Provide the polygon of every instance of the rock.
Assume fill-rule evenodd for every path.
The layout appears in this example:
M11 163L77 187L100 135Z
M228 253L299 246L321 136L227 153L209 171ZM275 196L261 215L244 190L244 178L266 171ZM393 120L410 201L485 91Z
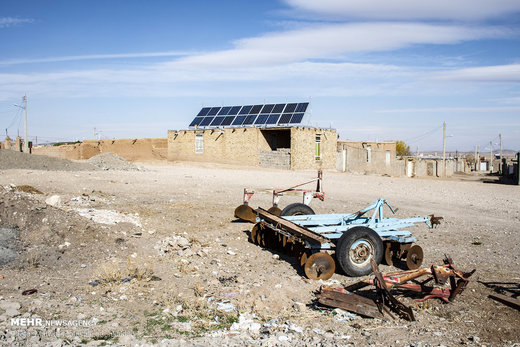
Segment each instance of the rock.
M45 200L45 203L51 206L55 207L59 207L62 205L62 201L60 196L58 195L54 195L52 196L51 196Z
M124 346L131 346L136 345L136 340L134 336L130 335L124 335L119 337L118 343Z
M307 308L305 304L300 302L295 302L293 305L293 309L298 312L302 312L306 310Z
M8 308L5 312L5 315L9 317L15 317L20 315L20 312L16 309L12 308Z
M17 302L3 301L1 302L0 303L0 308L5 309L3 310L13 309L17 310L21 308L21 304Z

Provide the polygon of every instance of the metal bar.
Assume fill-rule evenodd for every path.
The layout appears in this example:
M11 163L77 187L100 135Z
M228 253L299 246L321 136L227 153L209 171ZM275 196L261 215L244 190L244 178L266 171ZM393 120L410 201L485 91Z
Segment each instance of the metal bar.
M490 294L489 297L494 300L498 301L506 305L515 309L520 310L520 300L504 295L500 294Z
M272 224L276 229L280 228L305 240L312 244L323 244L331 242L330 239L289 221L283 218L270 213L262 208L258 208L256 211L259 217L268 223Z

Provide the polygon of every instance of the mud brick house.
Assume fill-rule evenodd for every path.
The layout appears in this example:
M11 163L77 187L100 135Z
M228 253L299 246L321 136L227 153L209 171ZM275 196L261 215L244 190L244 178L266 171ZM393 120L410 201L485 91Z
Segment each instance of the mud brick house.
M198 114L186 130L168 130L168 161L194 161L224 163L288 169L336 168L337 135L336 130L323 128L310 127L301 125L309 103L289 103L285 104L273 104L217 107L205 107Z

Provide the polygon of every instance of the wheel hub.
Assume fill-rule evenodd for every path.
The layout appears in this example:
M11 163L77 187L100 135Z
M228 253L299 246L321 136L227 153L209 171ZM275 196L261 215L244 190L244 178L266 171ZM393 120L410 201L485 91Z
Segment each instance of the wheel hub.
M357 265L360 266L368 262L374 253L372 245L368 241L364 240L359 240L353 244L350 250L349 256L352 262Z

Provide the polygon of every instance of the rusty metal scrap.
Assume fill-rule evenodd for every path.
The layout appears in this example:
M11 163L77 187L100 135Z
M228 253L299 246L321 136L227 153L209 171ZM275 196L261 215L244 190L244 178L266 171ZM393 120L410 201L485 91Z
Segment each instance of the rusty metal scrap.
M415 270L411 270L384 274L383 279L388 288L397 288L412 292L423 297L417 300L422 301L434 298L439 298L446 302L450 302L454 300L456 296L462 292L469 282L469 279L476 270L466 273L456 269L451 258L447 257L444 260L444 265L439 266L433 265L429 268L420 268ZM444 285L449 279L450 288L442 288L436 287L427 284L433 281L437 285ZM370 279L363 282L374 285L374 279ZM424 280L418 281L419 277L430 276Z
M334 288L323 286L317 296L319 303L326 306L340 308L360 315L365 317L378 318L383 318L383 315L374 301L370 299L340 288Z
M398 289L407 293L412 293L420 297L417 301L422 301L433 298L439 298L446 302L450 302L465 289L474 270L466 273L456 269L451 259L446 257L442 266L433 265L429 268L421 268L413 270L382 274L375 261L371 259L371 266L374 274L373 278L358 282L343 288L322 287L317 296L319 302L325 306L341 308L366 317L383 318L383 312L395 318L392 312L396 313L400 318L411 321L415 320L412 309L399 301L390 293L391 289ZM367 298L353 292L372 284L376 289L375 295L370 295L376 299ZM449 288L440 287L449 282ZM426 278L420 281L421 276Z

